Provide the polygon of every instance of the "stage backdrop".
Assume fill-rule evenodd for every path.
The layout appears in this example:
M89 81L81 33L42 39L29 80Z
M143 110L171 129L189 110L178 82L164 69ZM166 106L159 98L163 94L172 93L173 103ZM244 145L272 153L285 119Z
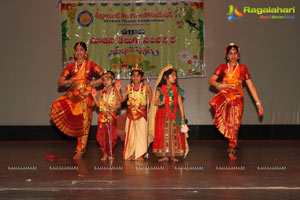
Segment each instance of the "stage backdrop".
M61 8L61 24L63 55L63 62L64 66L74 61L73 54L73 48L75 43L82 40L88 44L89 52L89 59L100 65L103 69L111 70L115 73L117 78L125 79L129 78L129 74L131 67L137 64L144 68L146 77L156 77L162 68L170 64L177 68L179 77L205 77L205 68L203 64L204 45L203 24L203 0L195 2L191 1L177 2L132 2L94 1L97 3L91 3L64 1L60 4Z

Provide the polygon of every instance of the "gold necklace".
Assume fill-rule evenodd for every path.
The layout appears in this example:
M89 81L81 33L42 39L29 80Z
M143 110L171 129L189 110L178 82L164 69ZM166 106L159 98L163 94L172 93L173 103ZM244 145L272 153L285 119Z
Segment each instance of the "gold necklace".
M229 63L227 63L228 68L226 74L231 80L234 75L239 65L239 63L237 63L233 71L231 70ZM232 71L232 73L230 72Z
M79 65L77 61L75 63L75 72L79 71L78 70L78 67L77 66L81 67L80 68L81 70L82 66L84 66L86 60L84 60L80 66Z
M116 96L114 91L113 86L109 92L105 89L104 90L103 95L100 101L100 111L106 110L107 109L103 106L105 102L106 103L110 105L108 106L114 106L115 102L115 96Z

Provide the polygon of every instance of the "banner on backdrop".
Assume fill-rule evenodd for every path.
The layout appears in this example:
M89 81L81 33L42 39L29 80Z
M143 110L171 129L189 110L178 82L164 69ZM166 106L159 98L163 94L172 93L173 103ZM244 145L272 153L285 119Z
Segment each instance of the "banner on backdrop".
M96 63L104 69L111 70L115 73L117 78L125 79L129 78L129 74L131 67L137 64L143 67L145 71L145 77L157 77L161 69L169 64L173 65L177 70L179 77L204 77L206 73L204 63L204 37L203 14L203 1L165 2L139 3L127 2L101 2L92 3L76 2L66 2L62 1L60 4L61 8L61 24L63 55L63 65L65 66L69 63L74 61L73 55L74 53L73 48L76 42L83 41L87 43L88 47L88 59Z

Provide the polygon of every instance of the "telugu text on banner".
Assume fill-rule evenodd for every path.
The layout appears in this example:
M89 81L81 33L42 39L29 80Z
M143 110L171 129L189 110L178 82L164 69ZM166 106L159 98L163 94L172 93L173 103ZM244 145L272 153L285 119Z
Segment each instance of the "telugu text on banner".
M107 70L111 70L115 73L117 78L125 79L129 78L129 74L131 67L137 64L143 67L145 71L145 77L153 78L157 76L160 70L164 67L169 64L173 65L177 70L179 77L205 77L204 59L203 6L203 1L186 1L182 2L158 2L146 3L120 2L116 3L100 2L93 3L75 2L61 2L61 23L63 54L63 62L64 66L73 61L73 48L75 43L82 40L88 44L88 58Z

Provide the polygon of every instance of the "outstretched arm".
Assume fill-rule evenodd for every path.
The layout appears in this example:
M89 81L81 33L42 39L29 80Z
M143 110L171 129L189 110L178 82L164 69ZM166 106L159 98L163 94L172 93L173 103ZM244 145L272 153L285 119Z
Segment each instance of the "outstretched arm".
M261 102L259 98L255 87L251 79L247 79L249 80L246 80L246 83L254 100L256 103L256 105L258 109L259 114L262 115L263 113L263 108L261 104Z

